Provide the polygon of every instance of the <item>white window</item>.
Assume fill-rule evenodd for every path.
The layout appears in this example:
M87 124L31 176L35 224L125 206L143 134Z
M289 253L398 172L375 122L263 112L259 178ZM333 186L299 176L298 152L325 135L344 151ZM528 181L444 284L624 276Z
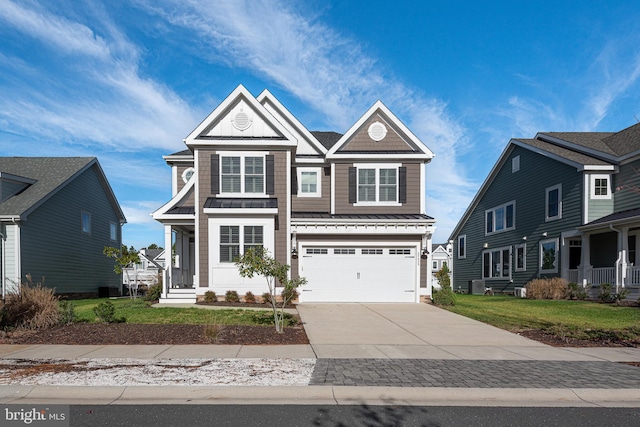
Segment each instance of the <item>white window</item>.
M466 235L463 235L458 237L458 258L461 259L466 258Z
M328 249L324 248L308 248L307 247L306 252L308 255L324 255L328 254Z
M546 240L540 241L540 267L541 273L558 273L558 239L550 239Z
M592 199L611 199L610 179L609 175L595 174L591 176L591 189L590 194Z
M183 172L181 177L182 177L183 182L186 183L190 180L195 173L195 169L193 167L189 167L191 168L188 168Z
M220 155L220 171L221 193L234 194L248 193L255 194L265 194L265 159L264 155Z
M90 234L91 232L91 215L89 212L83 211L81 213L81 229L83 233Z
M485 211L485 234L489 234L507 231L510 230L515 229L515 200L506 204Z
M511 268L511 250L509 246L504 248L491 249L483 251L483 279L499 279L510 278Z
M526 271L526 244L520 244L515 247L515 271Z
M301 167L297 168L298 194L299 197L321 197L321 168L314 168Z
M512 173L518 172L520 169L520 157L519 155L512 158Z
M437 261L433 261L432 265L432 269L435 271L439 270L438 269L438 261L436 260Z
M249 248L256 247L262 247L264 242L263 226L232 226L222 225L220 228L220 263L228 263L235 262L241 253L245 253Z
M363 205L370 204L399 205L398 193L399 169L400 165L380 164L382 165L357 165L357 204Z
M562 188L561 183L552 187L546 188L545 205L545 220L550 221L560 219L562 218Z
M110 222L110 240L115 241L117 240L117 224L114 222Z
M383 255L383 250L381 249L362 249L361 252L361 254L366 255Z

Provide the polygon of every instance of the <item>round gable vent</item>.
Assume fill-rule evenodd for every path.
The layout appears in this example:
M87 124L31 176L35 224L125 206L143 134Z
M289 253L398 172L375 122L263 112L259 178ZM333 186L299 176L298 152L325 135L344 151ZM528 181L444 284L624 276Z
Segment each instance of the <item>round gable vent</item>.
M387 133L387 129L385 125L377 121L369 126L368 130L368 134L371 139L375 141L380 141L385 138Z
M239 111L235 116L232 122L234 127L239 130L243 131L247 129L251 126L252 122L249 116L249 115L242 111Z

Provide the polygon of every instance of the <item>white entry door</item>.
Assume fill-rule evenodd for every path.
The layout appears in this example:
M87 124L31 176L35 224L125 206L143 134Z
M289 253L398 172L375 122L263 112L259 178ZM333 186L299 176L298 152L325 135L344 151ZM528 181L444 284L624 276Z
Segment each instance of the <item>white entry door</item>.
M301 274L309 281L299 289L301 302L416 302L417 284L417 260L415 247L303 247L300 258Z

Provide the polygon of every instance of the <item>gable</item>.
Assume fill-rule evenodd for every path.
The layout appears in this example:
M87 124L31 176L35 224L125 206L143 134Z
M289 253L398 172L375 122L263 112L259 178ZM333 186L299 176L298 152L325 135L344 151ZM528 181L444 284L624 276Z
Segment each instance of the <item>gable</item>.
M200 125L185 138L185 144L190 145L236 145L240 144L263 145L283 145L292 146L296 145L296 139L285 126L281 123L250 94L243 86L239 85Z
M341 148L336 152L394 152L411 153L417 151L417 147L409 142L407 137L393 125L387 117L379 110L367 120L362 125L353 135L349 140L345 141Z
M409 158L420 159L430 161L434 155L381 101L377 101L332 147L327 154L327 158L339 158L360 157L383 158L391 155L395 158Z

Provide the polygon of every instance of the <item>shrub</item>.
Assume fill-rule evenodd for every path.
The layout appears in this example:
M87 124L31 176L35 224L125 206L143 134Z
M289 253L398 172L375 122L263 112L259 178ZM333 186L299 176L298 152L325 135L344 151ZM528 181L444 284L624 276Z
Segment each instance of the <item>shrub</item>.
M267 292L265 292L264 294L263 292L261 299L262 297L262 303L265 304L271 304L271 294Z
M225 295L225 300L226 302L237 303L240 301L237 291L229 290L228 290Z
M125 318L118 318L115 316L116 310L115 306L109 301L104 301L93 308L95 314L101 322L106 323L121 323L125 322Z
M557 278L543 279L535 279L529 282L525 285L527 298L532 299L549 299L556 300L565 299L569 296L570 292L567 281L564 279L555 277Z
M217 296L215 292L211 291L206 291L203 298L205 303L212 303L217 302Z
M60 320L60 324L67 325L75 323L77 318L75 310L75 304L70 301L60 301L59 306Z
M612 293L612 285L607 283L604 283L599 285L598 290L598 298L603 302L613 302L614 300L614 296Z
M294 288L289 287L285 287L281 293L281 296L284 298L282 299L288 301L286 302L291 302L298 298L298 293L296 289Z
M222 329L222 325L215 323L211 324L206 324L204 327L204 333L205 337L209 343L214 343L217 341L219 334Z
M455 300L455 295L450 286L443 286L440 290L436 291L434 289L433 298L433 304L440 306L454 306L456 301Z
M2 328L11 328L40 329L50 327L60 323L59 299L54 294L54 289L43 287L44 277L43 282L35 284L33 283L30 275L27 275L27 281L21 284L19 292L8 296L5 302L2 306L0 320Z
M256 301L256 299L253 293L249 291L245 293L244 300L247 303L255 303Z
M147 301L155 301L159 300L162 292L162 283L158 283L148 288L147 292L144 299Z
M570 299L574 299L583 300L587 298L587 294L586 290L582 287L575 283L569 283L568 286L569 291L568 292L568 298Z

